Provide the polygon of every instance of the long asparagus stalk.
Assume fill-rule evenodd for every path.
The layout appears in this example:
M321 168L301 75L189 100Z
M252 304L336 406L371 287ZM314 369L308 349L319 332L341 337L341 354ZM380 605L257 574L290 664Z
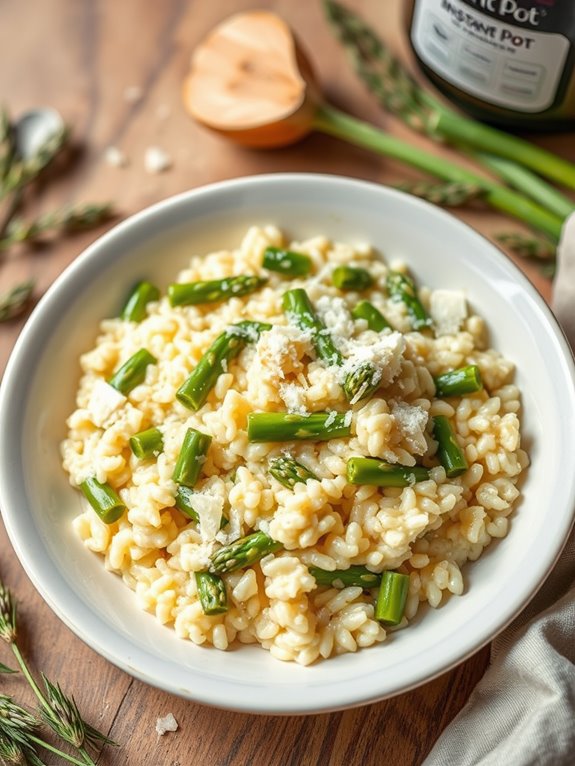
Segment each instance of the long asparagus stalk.
M350 55L357 73L384 108L406 122L409 126L434 138L445 139L459 145L464 145L509 159L561 184L575 190L575 166L554 154L509 134L460 115L420 87L398 59L394 57L381 40L359 16L334 0L324 0L326 14L335 32Z
M447 181L470 183L484 190L486 202L495 208L524 222L548 235L555 242L559 242L562 226L562 219L518 193L443 157L437 156L418 148L407 142L388 134L329 105L325 104L318 108L313 123L315 129L359 146L393 158Z

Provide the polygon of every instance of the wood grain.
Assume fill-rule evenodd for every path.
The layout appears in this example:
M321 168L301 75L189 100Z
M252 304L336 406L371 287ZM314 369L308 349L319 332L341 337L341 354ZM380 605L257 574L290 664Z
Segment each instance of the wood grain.
M415 177L410 171L317 134L290 148L259 153L233 147L190 122L182 109L179 94L193 44L219 20L233 12L253 6L253 0L164 0L160 4L138 0L4 0L0 9L0 92L14 115L42 103L56 107L74 128L75 150L70 162L26 198L30 214L71 202L113 200L123 216L180 191L225 178L279 171L307 171L342 174L390 184ZM116 739L120 748L107 748L97 762L102 766L247 766L314 766L365 766L387 763L397 766L420 764L441 731L461 708L488 662L488 649L419 689L368 707L327 715L303 717L252 716L211 709L173 697L130 678L90 650L64 626L39 597L19 565L2 528L0 575L19 598L26 652L32 663L73 693L88 719ZM350 71L346 61L323 21L320 3L261 0L257 5L274 9L292 24L316 65L324 90L335 103L402 136L406 130L381 114ZM39 296L63 269L106 227L98 231L77 235L40 250L18 250L0 265L0 291L23 278L34 277ZM349 5L361 11L404 56L409 57L400 22L404 0L349 0ZM511 228L510 222L491 212L477 210L461 213L461 217L486 235ZM159 145L173 156L171 171L153 177L144 173L143 158L147 146ZM4 367L25 319L0 325L0 371ZM172 711L180 725L178 732L159 738L155 733L155 719ZM109 167L102 159L108 146L118 146L131 162L125 170ZM572 136L537 138L541 142L575 160ZM31 702L21 678L1 677L2 691ZM552 290L529 264L520 264L547 300ZM128 86L140 87L142 97L133 103L124 97Z

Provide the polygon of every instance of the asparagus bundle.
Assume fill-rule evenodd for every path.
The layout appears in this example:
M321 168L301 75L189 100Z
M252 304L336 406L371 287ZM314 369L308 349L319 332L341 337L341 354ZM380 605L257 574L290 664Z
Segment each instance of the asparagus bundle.
M412 157L402 156L399 145L377 137L371 130L363 131L356 142L395 156L451 183L459 184L462 197L472 199L480 196L489 204L524 221L544 233L551 243L557 243L562 222L575 208L575 203L541 178L542 176L575 190L575 166L550 152L509 134L462 116L422 88L367 24L357 15L334 0L323 0L326 14L336 35L347 50L357 73L381 105L412 128L442 143L447 142L467 151L474 160L521 193L517 193L479 174L469 171L439 158L434 159L414 147ZM360 127L341 114L333 115L329 109L323 119L324 129L351 141L349 133ZM439 204L451 204L450 193L444 185L432 191L423 192L423 196L434 194ZM536 238L528 249L544 249L544 242L538 246ZM524 241L517 252L523 253L526 249ZM513 246L515 241L507 241L507 246Z

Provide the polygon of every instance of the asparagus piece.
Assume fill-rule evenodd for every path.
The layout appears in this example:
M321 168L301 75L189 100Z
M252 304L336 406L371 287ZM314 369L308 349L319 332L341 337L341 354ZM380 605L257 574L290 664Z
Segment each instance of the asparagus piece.
M452 370L442 374L434 378L437 397L459 396L480 391L483 387L480 371L477 365L469 365L464 367Z
M409 590L409 576L388 570L383 573L375 607L375 618L382 623L393 626L399 624L403 618Z
M132 453L140 459L145 459L153 457L163 450L163 436L161 431L157 428L150 428L136 434L130 438L129 443Z
M293 277L306 276L312 271L312 260L308 255L271 246L265 249L263 260L263 267L271 271L277 272L287 276Z
M263 532L259 531L239 539L215 552L211 557L209 571L218 574L230 573L239 569L250 566L269 554L281 549L282 545L274 540Z
M235 297L243 296L255 291L267 282L266 278L250 275L241 275L234 277L230 277L219 280L200 281L191 283L173 283L168 286L168 295L171 306L195 305L219 302Z
M311 439L320 441L349 436L351 432L351 413L318 412L308 415L302 415L287 413L248 413L248 441L253 442L280 442Z
M354 306L350 313L354 319L362 319L367 320L368 328L376 332L380 332L386 329L392 329L392 327L379 310L368 301L366 300L362 300Z
M216 574L208 572L195 572L195 578L198 595L204 614L209 615L214 615L224 613L228 610L226 587L223 579Z
M173 479L176 483L189 487L193 487L197 482L210 445L212 440L211 436L200 432L192 428L188 428L174 469Z
M364 362L348 373L345 379L343 386L344 391L349 402L353 404L369 397L378 389L382 375L381 370L376 367L370 362Z
M146 308L148 303L159 299L160 295L159 289L148 281L141 281L133 289L121 313L121 319L127 321L140 322L147 316Z
M335 345L329 332L317 316L305 289L297 288L285 292L283 298L283 308L289 321L297 325L300 329L311 331L313 344L318 357L328 365L341 365L343 360L341 355Z
M415 285L412 279L408 276L398 272L390 271L387 277L386 284L391 298L395 301L404 303L411 321L412 328L417 330L431 326L431 321L426 312L417 295Z
M419 482L427 480L429 476L429 471L423 467L417 466L410 467L397 464L391 464L375 458L357 457L348 458L346 474L348 482L352 484L361 484L386 487L407 487Z
M365 269L346 265L342 265L335 268L332 273L331 280L333 285L339 289L352 291L362 291L367 289L372 286L374 281L372 275Z
M142 383L145 379L147 366L151 364L157 364L156 358L145 349L140 349L119 368L110 379L108 383L115 388L121 393L127 396L134 388Z
M194 493L193 490L183 485L178 485L175 498L175 506L183 513L193 520L194 522L199 523L199 517L193 506L193 497Z
M30 280L19 284L5 293L0 294L0 322L4 322L17 317L23 313L32 295L35 285L34 281Z
M112 487L107 484L100 483L94 476L87 479L80 484L80 488L86 498L94 510L105 524L111 524L118 520L126 510L126 507L118 495Z
M296 483L304 483L310 479L317 480L317 476L303 465L287 454L270 461L269 468L269 473L279 482L288 489L293 489Z
M367 589L378 587L381 580L381 575L369 571L366 567L359 565L352 565L348 569L342 570L327 571L317 567L309 567L310 574L315 578L317 586L326 587L344 588L351 586L357 586Z
M176 398L187 408L196 411L202 407L221 373L225 371L229 362L238 356L247 343L257 341L260 333L271 328L270 324L245 320L229 327L221 334L215 340L203 355L198 364L176 393Z
M456 477L464 473L469 468L463 452L457 441L456 435L447 417L443 416L437 416L433 418L433 434L434 438L438 443L438 457L441 464L445 469L447 477L452 478Z

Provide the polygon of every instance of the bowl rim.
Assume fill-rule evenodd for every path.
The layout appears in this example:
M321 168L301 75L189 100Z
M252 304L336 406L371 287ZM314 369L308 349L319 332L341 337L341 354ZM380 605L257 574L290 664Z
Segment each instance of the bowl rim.
M238 694L228 700L225 687L220 684L205 684L199 695L165 680L159 670L164 661L131 642L87 607L51 562L49 556L36 557L23 545L18 533L15 514L22 513L21 500L10 472L8 450L13 443L11 428L2 427L0 431L0 472L5 478L0 483L0 507L9 539L20 562L37 591L55 613L82 641L122 670L152 686L200 703L240 712L293 715L329 712L372 703L407 692L434 679L468 659L508 626L532 599L544 583L560 556L575 521L575 472L565 491L566 503L573 509L571 514L565 513L554 537L554 555L538 566L522 584L520 595L500 620L491 620L478 639L464 643L448 662L437 658L424 673L420 672L395 689L379 691L371 686L364 690L356 684L329 686L329 702L306 684L306 693L294 704L293 700L268 696L260 700L256 694L245 700ZM332 174L300 173L273 173L220 181L171 196L144 209L122 221L92 243L55 279L30 316L12 350L0 388L0 423L9 423L10 402L18 384L19 371L27 367L28 345L42 325L43 317L68 282L72 281L120 235L139 226L144 221L182 203L192 204L197 198L229 191L248 191L254 187L291 183L340 185L350 192L355 190L387 197L403 197L406 204L442 219L454 232L477 240L528 295L545 317L548 330L554 337L571 381L571 398L575 397L575 366L571 349L550 308L523 272L494 245L476 230L451 214L425 201L381 184Z

